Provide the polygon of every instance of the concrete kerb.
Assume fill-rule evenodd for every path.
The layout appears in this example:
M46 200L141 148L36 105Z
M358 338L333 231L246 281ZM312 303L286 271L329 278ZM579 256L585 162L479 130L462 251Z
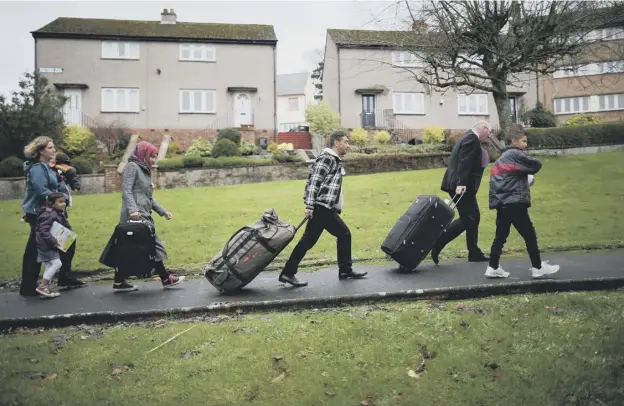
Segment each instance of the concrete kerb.
M470 285L459 287L403 290L395 292L381 292L369 294L359 294L310 298L231 303L221 302L203 306L168 309L154 309L135 312L116 313L112 312L99 312L68 314L30 318L0 319L0 332L5 333L19 327L33 328L40 327L49 328L85 324L106 324L124 321L132 321L165 317L180 318L217 313L256 312L273 310L284 311L318 308L336 307L374 302L409 300L452 300L480 298L495 295L506 295L528 293L546 293L576 291L611 290L624 287L624 277L562 280L539 280L505 283Z

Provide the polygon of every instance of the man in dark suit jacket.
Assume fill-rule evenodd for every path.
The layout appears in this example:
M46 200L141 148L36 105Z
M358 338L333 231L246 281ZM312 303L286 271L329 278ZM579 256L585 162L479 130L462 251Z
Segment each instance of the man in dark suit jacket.
M436 265L439 261L438 256L445 246L466 231L466 240L469 262L485 262L489 259L481 250L478 245L478 228L480 220L480 214L476 196L487 161L487 154L481 147L480 141L488 139L491 132L491 125L485 121L479 121L473 128L460 137L453 147L446 171L441 184L441 189L449 194L457 206L459 217L452 222L431 250L431 256Z

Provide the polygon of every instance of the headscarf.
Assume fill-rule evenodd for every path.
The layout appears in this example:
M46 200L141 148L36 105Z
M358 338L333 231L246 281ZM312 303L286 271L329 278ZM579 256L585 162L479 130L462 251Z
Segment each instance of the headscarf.
M159 153L155 146L150 143L146 141L142 141L137 144L131 157L132 160L137 161L145 166L151 170L151 166L148 159L151 155Z

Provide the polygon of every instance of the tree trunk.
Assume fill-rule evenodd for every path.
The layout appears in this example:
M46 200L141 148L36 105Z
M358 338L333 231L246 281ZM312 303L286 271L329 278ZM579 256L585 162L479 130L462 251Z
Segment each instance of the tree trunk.
M499 83L494 86L493 98L494 98L499 120L499 127L501 133L497 134L499 139L504 143L505 136L509 130L512 123L511 120L511 112L508 98L507 87L505 83Z

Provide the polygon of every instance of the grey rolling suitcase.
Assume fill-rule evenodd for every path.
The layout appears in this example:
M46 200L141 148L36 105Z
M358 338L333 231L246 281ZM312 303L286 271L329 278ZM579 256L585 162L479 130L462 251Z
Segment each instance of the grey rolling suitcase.
M234 291L243 287L249 283L272 262L293 239L297 231L306 222L306 218L296 227L280 220L273 208L264 212L260 220L239 229L224 246L220 253L213 257L203 270L205 278L217 289L221 292L227 292Z

